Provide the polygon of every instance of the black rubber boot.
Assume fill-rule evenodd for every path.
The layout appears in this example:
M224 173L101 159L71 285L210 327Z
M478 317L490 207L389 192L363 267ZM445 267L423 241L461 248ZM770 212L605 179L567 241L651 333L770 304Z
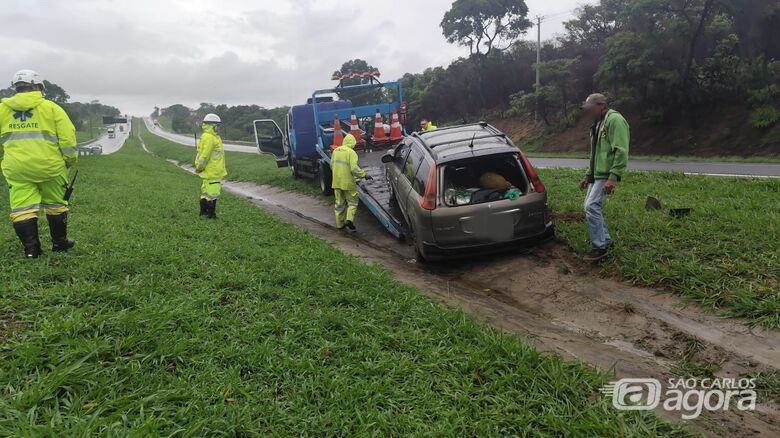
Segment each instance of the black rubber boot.
M216 219L217 217L216 212L216 208L217 200L213 200L208 202L208 218L211 219Z
M33 259L38 258L41 254L41 244L39 239L38 222L37 218L12 223L16 233L23 245L26 258Z
M65 252L74 247L75 243L76 242L67 238L67 212L59 215L47 215L47 219L49 224L51 237L53 246L52 247L52 252Z
M206 216L208 216L209 206L209 201L204 198L200 198L200 215L201 217Z

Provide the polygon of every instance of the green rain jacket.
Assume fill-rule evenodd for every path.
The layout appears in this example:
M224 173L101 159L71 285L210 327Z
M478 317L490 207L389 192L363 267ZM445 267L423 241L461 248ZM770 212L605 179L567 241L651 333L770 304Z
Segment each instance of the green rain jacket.
M76 163L78 156L74 126L65 112L58 104L44 98L40 91L21 92L9 98L4 98L0 104L0 156L4 176L10 180L38 183L50 180L61 175L70 167Z
M199 176L203 179L212 179L217 180L223 178L227 175L224 153L224 148L223 143L214 126L205 122L202 126L203 133L198 143L195 164L196 170L200 170Z
M595 180L610 179L620 181L627 166L629 153L630 131L628 123L620 113L610 109L600 123L594 124L591 130L591 144L590 163L588 173L588 179Z
M334 150L331 157L332 179L332 188L350 191L356 190L356 181L365 177L366 175L365 171L360 168L358 164L358 156L354 149L356 142L356 138L351 134L347 134L343 140L343 144Z

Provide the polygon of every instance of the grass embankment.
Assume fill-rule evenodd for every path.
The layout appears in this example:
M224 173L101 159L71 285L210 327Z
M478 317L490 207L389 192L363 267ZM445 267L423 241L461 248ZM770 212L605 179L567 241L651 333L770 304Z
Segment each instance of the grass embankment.
M608 199L605 211L610 231L617 244L611 258L605 264L606 269L617 273L625 280L633 283L666 287L706 308L720 310L730 316L744 317L754 324L769 328L780 328L780 226L780 180L741 179L688 176L677 173L656 173L630 172L615 194ZM549 190L552 209L570 218L566 213L581 213L584 193L577 188L582 171L557 169L539 171ZM578 251L585 252L589 247L584 220L564 220L557 223L558 235ZM644 205L647 196L658 196L666 209L659 211L646 211ZM693 208L690 216L676 219L669 216L668 208Z
M84 120L82 124L82 130L77 130L76 135L77 143L81 144L87 142L94 140L101 136L106 130L106 126L102 122L102 117L97 116L89 120Z
M630 283L667 288L711 310L721 311L727 315L745 318L754 324L769 328L780 328L780 226L780 180L742 179L688 176L677 173L656 173L630 172L616 194L610 197L606 207L607 220L613 236L618 242L612 257L604 267ZM559 169L545 169L540 172L549 190L552 209L570 219L557 222L558 235L579 252L588 251L586 226L581 217L583 193L576 188L583 171ZM277 169L271 157L228 152L229 179L273 185L311 195L318 195L318 189L309 181L292 179L288 169ZM193 149L178 145L150 134L145 134L146 143L160 155L185 162L192 162ZM679 219L672 219L666 212L647 212L644 208L646 197L658 195L666 208L693 207L692 215Z
M487 328L461 312L445 308L393 280L386 271L343 254L326 243L229 194L220 201L220 221L201 220L196 216L199 180L142 151L135 136L115 155L83 158L71 222L72 236L80 241L75 251L64 255L47 253L37 261L23 261L17 240L10 232L0 233L0 250L4 255L0 283L0 436L76 436L109 435L162 436L371 435L490 436L501 435L666 436L683 434L650 414L619 413L596 390L608 378L580 365L537 353L518 339ZM1 191L0 202L7 203L7 192Z

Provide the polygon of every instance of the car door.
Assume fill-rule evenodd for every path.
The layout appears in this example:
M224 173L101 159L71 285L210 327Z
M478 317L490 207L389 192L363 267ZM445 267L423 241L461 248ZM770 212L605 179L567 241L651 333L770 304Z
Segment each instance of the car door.
M275 157L278 167L286 167L290 164L288 163L289 151L288 140L276 122L271 119L253 120L253 126L256 142L256 146L261 154L270 154Z
M404 163L409 154L410 148L409 143L404 142L399 144L394 151L390 153L392 156L392 161L386 164L386 177L393 191L396 191L399 177L402 172Z
M409 223L413 223L415 214L415 203L418 203L418 195L413 189L413 185L419 166L424 159L424 155L419 146L413 143L399 175L396 187L396 196L400 207L406 219Z

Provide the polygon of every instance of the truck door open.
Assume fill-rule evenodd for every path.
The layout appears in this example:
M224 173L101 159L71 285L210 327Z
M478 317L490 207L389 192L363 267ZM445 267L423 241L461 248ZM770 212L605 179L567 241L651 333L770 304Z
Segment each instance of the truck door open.
M274 155L278 167L286 167L289 165L288 160L289 153L288 140L276 122L270 119L264 119L262 120L253 120L253 126L257 147L260 153L262 153Z

